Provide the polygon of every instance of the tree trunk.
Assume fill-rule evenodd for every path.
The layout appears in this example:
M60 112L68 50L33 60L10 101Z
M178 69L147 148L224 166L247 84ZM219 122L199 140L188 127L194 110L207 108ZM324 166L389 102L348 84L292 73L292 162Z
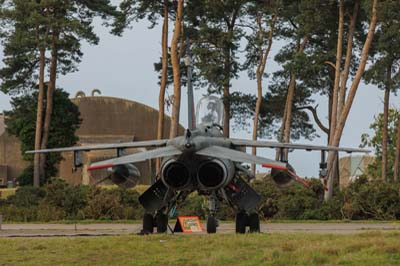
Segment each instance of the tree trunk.
M258 121L260 109L262 102L262 78L258 72L257 75L257 98L254 117L253 123L253 127L252 140L257 140L258 130ZM256 165L252 163L251 168L252 171L255 175L256 173ZM256 152L256 147L253 147L252 150L252 154L254 155L258 154Z
M230 48L225 48L224 59L224 74L223 93L224 113L225 113L223 130L224 132L224 136L228 138L229 138L230 134L230 83L231 61L231 57Z
M44 124L43 129L43 134L41 144L41 149L46 149L48 141L50 129L52 115L53 109L53 97L54 91L56 87L56 83L58 55L57 45L56 44L58 40L58 34L53 32L52 49L51 53L50 72L50 79L47 86L46 107ZM45 177L46 156L43 153L40 158L40 172L43 177Z
M36 124L35 141L35 145L34 149L37 150L41 149L42 128L43 118L43 101L44 93L45 59L45 47L40 48L40 52L39 81L39 87L38 98L37 109ZM35 152L34 157L34 178L33 183L35 187L40 187L40 154Z
M339 117L342 112L342 110L345 102L346 92L347 91L346 86L349 77L351 61L353 48L353 39L355 31L356 23L359 10L360 3L359 0L355 2L351 19L347 41L345 62L343 71L342 71L339 90L338 109L338 115Z
M383 182L388 181L387 178L388 152L387 154L388 146L388 127L389 109L390 89L389 80L387 80L387 83L385 88L384 97L384 107L383 118L382 139L382 160L381 165L382 169L381 176ZM391 73L392 72L388 72L388 79L391 74ZM391 71L391 67L387 70Z
M180 114L181 92L181 83L180 66L179 61L180 59L178 53L178 43L181 36L182 23L183 9L184 0L178 0L177 13L174 27L174 31L171 44L171 62L173 73L174 93L172 113L171 117L170 138L174 138L178 135L179 119Z
M285 143L290 143L291 120L292 116L292 110L294 99L295 90L296 84L296 75L293 73L291 73L290 78L285 109L285 120L283 120L284 128L284 139ZM303 53L304 50L306 45L307 44L309 39L308 35L306 35L301 43L299 43L297 48L296 53ZM288 159L288 151L286 148L285 153L285 158Z
M288 98L286 95L286 100L285 104L284 111L282 119L282 123L280 128L278 140L281 143L285 142L284 141L285 126L285 122L287 118L287 112ZM276 155L275 160L279 161L281 158L281 153L282 149L276 149Z
M259 48L259 62L256 73L257 83L257 99L254 117L253 126L253 130L252 139L257 140L258 125L258 121L262 100L263 91L262 85L263 77L265 70L267 60L271 49L273 38L273 34L276 21L276 15L274 15L271 22L270 29L267 41L268 44L264 52L261 45ZM263 40L265 35L264 31L262 27L261 14L257 19L259 27L260 39ZM256 165L252 163L251 169L254 174L256 174ZM257 150L256 152L256 147L252 147L252 154L256 156Z
M292 73L290 79L289 88L288 86L287 103L287 110L285 124L284 129L285 127L284 133L285 131L284 137L285 143L289 143L290 141L290 131L292 114L292 110L294 97L296 81L296 77L295 74Z
M348 96L337 124L335 132L332 139L330 141L332 146L338 147L341 139L344 128L346 122L351 108L360 82L365 69L368 57L369 52L374 35L377 21L377 10L378 0L373 0L372 15L367 36L366 40L363 47L361 54L360 61L357 71L349 91ZM331 199L333 195L333 185L334 177L332 176L332 172L331 170L328 176L327 189L325 193L324 197L326 201ZM330 152L328 156L328 170L332 169L336 157L334 152Z
M343 4L343 0L339 0L339 21L338 30L337 49L336 54L335 73L334 88L333 86L332 104L331 121L330 130L331 138L329 139L332 139L332 135L335 131L338 118L338 107L337 109L338 101L338 95L340 80L341 65L342 55L343 37L344 17Z
M333 140L333 135L335 131L338 119L338 101L339 87L341 75L340 76L341 70L341 65L343 50L342 52L343 46L343 37L344 19L343 0L339 0L339 18L338 31L337 48L336 55L335 72L335 76L331 102L332 103L330 123L330 135L329 140ZM335 156L336 156L335 163L332 164L331 171L332 175L332 179L336 180L338 172L337 166L338 160L338 154L336 151ZM334 183L332 181L332 186Z
M394 170L394 182L398 182L399 180L400 162L400 111L399 111L397 123L397 138L395 155Z
M162 139L163 137L164 126L165 104L165 94L167 82L168 57L168 0L164 0L164 14L162 34L162 68L160 88L159 97L159 105L158 120L157 135L157 139ZM156 163L156 169L157 173L160 170L161 160L157 158Z

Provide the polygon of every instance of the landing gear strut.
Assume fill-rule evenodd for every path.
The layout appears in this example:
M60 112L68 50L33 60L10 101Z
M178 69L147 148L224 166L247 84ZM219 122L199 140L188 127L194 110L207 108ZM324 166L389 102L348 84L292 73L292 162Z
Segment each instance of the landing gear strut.
M209 197L208 200L208 209L209 213L207 219L207 233L212 234L216 233L216 232L218 225L218 221L215 216L217 207L217 199L214 191Z

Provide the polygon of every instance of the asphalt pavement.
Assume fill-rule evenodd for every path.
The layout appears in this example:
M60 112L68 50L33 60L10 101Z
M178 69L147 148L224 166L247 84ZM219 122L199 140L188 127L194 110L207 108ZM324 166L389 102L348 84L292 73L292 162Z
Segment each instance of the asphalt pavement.
M1 224L0 237L41 237L64 236L93 236L116 235L125 235L136 234L141 232L142 224L125 224L121 223L115 224L110 223L98 224L92 224ZM400 231L400 223L261 223L261 232L266 233L295 233L300 232L305 233L328 234L355 234L370 231L382 231L387 232ZM235 223L221 223L217 230L217 233L226 234L233 234L235 231ZM174 224L170 224L170 227L173 228ZM205 223L202 227L205 228Z

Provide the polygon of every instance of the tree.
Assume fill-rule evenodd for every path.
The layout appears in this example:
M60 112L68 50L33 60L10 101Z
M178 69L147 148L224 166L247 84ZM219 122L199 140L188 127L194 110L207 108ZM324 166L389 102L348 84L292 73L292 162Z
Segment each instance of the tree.
M3 79L1 88L3 92L9 92L14 93L32 86L35 84L36 75L38 75L39 82L38 89L38 102L36 122L36 126L35 149L41 149L42 126L45 68L46 60L45 56L46 50L46 43L48 40L49 28L44 25L48 24L47 15L40 2L32 1L14 1L14 10L4 9L1 15L1 20L7 23L5 27L8 29L7 34L1 37L9 40L5 44L4 50L6 67L0 71L0 75ZM35 154L34 163L34 185L39 186L40 175L39 171L40 163L40 154ZM35 73L38 64L39 72Z
M286 99L286 92L287 84L284 80L279 82L272 82L272 84L269 91L264 94L259 114L258 137L265 138L279 137L280 131L280 126L282 119L282 106L284 106ZM308 106L312 103L310 97L310 91L302 86L298 86L294 99L293 106L291 133L291 139L296 140L302 137L311 140L316 137L315 130L309 116L304 110L304 106ZM254 94L245 94L238 92L231 93L231 106L232 116L234 120L234 130L246 130L250 133L249 128L251 128L251 121L254 121L254 114L257 98Z
M182 38L182 28L183 10L184 0L178 0L178 4L177 9L175 20L174 31L173 36L171 42L171 62L173 74L174 92L173 104L171 117L170 138L175 138L178 134L179 120L180 114L181 92L181 81L180 64L180 60L178 48L179 39Z
M388 1L381 4L379 11L379 15L381 22L374 39L373 48L375 55L373 59L373 65L365 72L365 79L367 83L371 83L384 90L384 106L383 119L382 142L382 175L381 177L383 181L387 181L388 158L387 154L388 138L389 98L390 100L390 93L395 92L400 88L400 75L396 75L397 69L400 63L400 49L397 44L399 43L400 37L398 33L400 30L400 15L396 12L392 11L400 8L400 3L396 1Z
M372 0L370 20L368 31L360 56L359 62L357 66L357 70L355 74L346 98L339 114L333 119L337 119L337 122L331 122L329 145L338 147L341 139L344 128L358 88L362 77L364 73L374 35L378 17L377 15L378 5L378 0ZM330 171L327 178L327 189L325 195L325 200L331 199L333 195L334 171ZM328 163L328 169L334 169L335 162L338 154L334 152L329 152L327 163ZM353 54L353 49L346 51L350 53L349 58L351 58ZM339 43L337 49L341 49ZM333 107L338 105L332 104ZM345 86L341 89L345 90ZM334 103L337 99L333 99Z
M263 79L266 74L265 71L266 65L270 52L272 46L275 26L277 19L278 7L275 5L268 2L263 2L259 3L258 2L250 4L247 8L247 19L251 22L246 26L251 29L251 33L246 38L248 42L246 48L247 54L247 58L243 68L248 69L248 73L250 78L256 79L257 83L257 99L254 114L252 139L257 141L258 131L258 127L263 96ZM252 147L252 154L256 156L256 147ZM254 174L256 170L254 163L251 167ZM256 26L252 27L255 21Z
M275 61L279 63L283 69L275 72L272 79L279 82L279 87L277 86L276 93L281 94L280 89L285 92L285 100L283 104L286 107L281 110L282 116L281 125L278 140L281 142L290 142L292 133L293 124L293 119L296 94L309 90L306 94L310 96L314 93L326 94L330 85L330 80L329 73L324 67L323 62L332 56L329 51L335 31L332 29L335 24L334 14L331 1L320 1L299 0L295 1L283 1L282 8L278 22L277 31L278 38L284 39L286 43L275 57ZM315 110L306 104L307 108L304 106L296 106L302 110L313 110L313 116L319 119ZM287 150L282 157L278 150L276 159L287 159Z
M380 178L382 176L383 168L382 162L383 150L383 144L382 139L384 138L383 134L385 125L384 113L380 113L374 120L370 127L373 131L373 135L371 136L368 134L363 134L361 138L362 142L362 146L366 146L373 147L375 151L376 160L370 165L368 169L370 175L376 178ZM398 132L397 128L398 128L400 112L394 109L389 109L387 123L387 155L387 181L396 180L394 176L395 170L399 171L398 164L396 169L395 164L398 152L396 145L399 143Z
M196 1L190 1L191 4L187 11L195 10L197 15L189 14L187 24L190 32L193 33L197 42L193 43L193 51L194 57L198 59L194 65L198 72L198 77L203 80L202 86L207 86L209 94L216 93L223 96L225 116L224 123L224 135L229 138L231 113L230 98L231 79L237 77L240 69L240 64L237 55L243 33L238 24L244 10L244 6L248 1L243 0L225 1L209 1L200 0Z
M172 4L167 0L154 0L150 1L146 0L142 1L128 0L124 0L120 5L123 15L119 17L114 25L113 33L121 35L124 29L127 27L133 22L147 17L152 24L152 28L157 22L161 15L163 22L162 26L161 47L162 52L160 69L156 69L159 65L155 64L156 71L160 70L160 88L158 104L159 104L159 109L157 129L157 139L161 139L165 137L163 136L164 128L165 104L165 95L168 82L169 57L168 52L168 39L169 17L169 13L175 11L171 6ZM160 159L156 160L157 165L156 167L159 171L160 165Z
M7 30L3 37L5 49L4 68L0 70L0 76L2 80L1 89L6 93L19 93L37 88L35 84L39 83L36 135L36 149L47 147L53 108L53 96L56 85L57 75L75 71L82 56L80 41L85 40L91 44L98 44L98 38L93 31L92 25L94 17L100 16L106 21L119 15L115 8L109 4L109 0L93 1L95 0L85 1L80 0L64 2L59 0L49 1L42 1L32 0L28 1L18 0L8 0L2 5L1 19L8 26L4 26ZM35 185L39 185L39 175L44 175L45 165L44 155L35 159ZM40 104L44 97L44 84L46 69L49 76L45 108ZM46 57L47 53L51 57Z
M38 92L36 92L12 98L11 102L12 110L5 112L5 121L6 129L8 133L17 137L21 142L21 151L23 158L32 163L19 179L20 183L24 185L32 184L33 178L33 154L26 155L25 151L34 149L35 138L36 116L38 104ZM54 102L53 117L49 129L49 134L48 147L53 148L58 147L73 146L78 140L75 134L80 125L81 121L78 107L70 101L69 94L61 89L54 90ZM55 165L63 158L58 154L51 154L46 159L45 163L47 171L45 176L40 180L43 185L50 177L54 177L58 171Z

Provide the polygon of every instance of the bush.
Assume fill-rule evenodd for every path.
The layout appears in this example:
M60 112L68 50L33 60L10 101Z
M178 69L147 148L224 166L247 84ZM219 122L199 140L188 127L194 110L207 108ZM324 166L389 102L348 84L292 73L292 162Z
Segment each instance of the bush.
M294 183L293 185L283 188L278 188L269 176L268 176L262 180L258 180L253 183L253 186L258 193L263 197L259 209L261 216L268 219L274 218L275 219L305 219L305 217L313 217L313 219L326 219L320 209L323 205L323 188L319 180L315 179L309 179L310 187L306 188L298 183Z
M5 201L9 204L13 205L17 207L29 208L33 206L38 206L40 202L45 196L45 192L43 188L36 188L32 186L22 186L17 189L14 195L11 196Z
M67 218L66 211L61 208L43 202L37 207L36 212L36 221L45 222L64 220L68 219Z
M298 184L282 189L278 188L269 177L264 180L256 180L252 185L262 198L259 208L260 216L269 219L310 219L317 220L360 219L374 219L385 220L400 219L400 184L385 183L378 181L369 181L365 178L361 178L341 191L337 191L333 199L327 202L323 201L324 190L319 180L309 178L310 188L305 188ZM15 194L7 199L0 202L0 212L3 216L4 221L24 222L41 221L96 219L108 220L127 219L142 219L144 211L138 200L140 194L134 190L117 188L107 189L85 186L72 186L61 180L54 179L40 189L28 186L18 188ZM193 192L177 210L179 215L198 215L202 220L206 218L208 202L205 197ZM221 203L217 211L217 217L222 220L233 220L235 216L235 210L227 204Z
M378 180L368 181L365 177L359 179L344 190L344 201L343 208L348 216L353 219L368 219L387 220L400 219L400 204L399 206L400 198L400 184L386 183Z
M9 205L5 206L1 206L0 209L0 213L1 213L3 217L3 221L8 222L28 222L37 221L37 206L35 206L30 208L24 207L17 207L14 205Z
M104 190L94 187L89 190L87 204L84 210L86 220L87 219L112 220L122 219L124 211L123 206L120 201L120 197L115 190Z
M44 190L46 195L44 199L44 203L57 209L62 210L65 214L66 218L71 219L76 219L79 211L85 207L87 202L87 192L89 187L81 185L82 186L73 186L60 179L52 179L45 187L44 185Z

